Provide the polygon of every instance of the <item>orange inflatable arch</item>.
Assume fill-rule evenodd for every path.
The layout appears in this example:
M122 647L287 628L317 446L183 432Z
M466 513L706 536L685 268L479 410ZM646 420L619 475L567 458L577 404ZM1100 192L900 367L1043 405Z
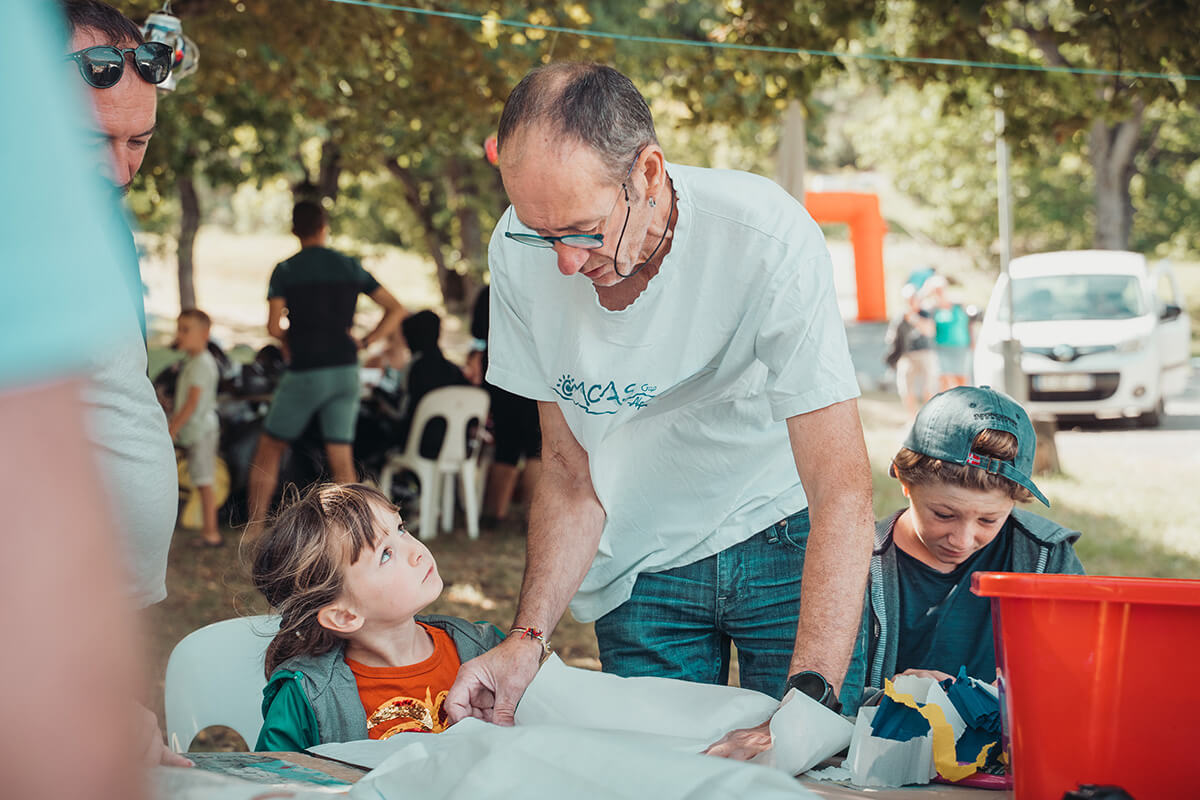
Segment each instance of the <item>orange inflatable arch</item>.
M843 223L849 225L854 256L858 312L857 321L887 321L882 256L884 235L887 229L881 213L878 196L870 193L842 192L805 192L804 206L817 223Z

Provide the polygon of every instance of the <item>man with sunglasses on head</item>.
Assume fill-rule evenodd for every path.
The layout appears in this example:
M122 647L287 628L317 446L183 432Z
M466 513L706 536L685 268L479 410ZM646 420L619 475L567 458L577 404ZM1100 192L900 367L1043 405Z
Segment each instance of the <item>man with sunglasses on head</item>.
M121 536L129 592L137 606L143 608L164 599L167 555L175 522L178 499L175 454L166 419L147 374L146 325L137 255L131 231L122 230L128 304L118 342L90 360L82 397L89 424L89 437L116 517L115 526ZM65 0L61 4L70 38L64 67L76 69L91 102L96 129L98 177L102 176L113 184L112 202L117 206L140 166L156 121L156 86L170 74L169 48L146 47L139 27L111 6L98 0ZM166 749L152 711L142 708L146 758L151 761L180 765L190 763Z
M510 203L490 241L491 319L489 382L539 401L543 441L543 471L531 506L525 574L513 631L503 645L464 666L446 702L452 719L473 715L506 725L545 652L551 631L568 605L580 621L594 621L603 669L623 676L656 675L718 684L728 681L731 642L737 646L741 685L779 697L792 687L835 709L858 634L872 540L871 477L856 404L859 392L834 291L830 257L819 229L799 203L770 181L750 174L680 166L665 161L646 102L629 79L608 66L557 62L531 71L508 98L499 124L499 164ZM755 729L732 732L708 752L747 759L771 744L767 721Z

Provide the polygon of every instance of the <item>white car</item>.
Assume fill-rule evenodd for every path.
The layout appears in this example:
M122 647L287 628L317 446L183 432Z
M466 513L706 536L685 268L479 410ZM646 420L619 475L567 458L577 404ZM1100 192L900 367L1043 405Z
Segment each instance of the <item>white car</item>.
M1164 398L1184 391L1190 371L1190 322L1175 275L1165 262L1150 268L1143 255L1131 252L1094 250L1041 253L1012 259L1008 276L999 276L982 321L974 354L975 383L1009 391L1005 384L1003 342L1011 337L1020 342L1028 410L1033 416L1045 418L1085 415L1101 418L1134 417L1144 426L1157 426L1164 412ZM1011 279L1013 318L1010 326L1006 290Z

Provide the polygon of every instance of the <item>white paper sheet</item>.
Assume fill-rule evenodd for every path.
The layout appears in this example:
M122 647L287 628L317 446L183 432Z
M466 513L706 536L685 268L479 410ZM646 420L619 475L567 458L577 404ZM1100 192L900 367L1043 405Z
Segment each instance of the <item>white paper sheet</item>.
M780 707L771 720L772 747L754 758L754 762L779 769L791 775L797 775L804 772L847 747L855 727L849 720L806 695L791 689L785 696Z
M758 726L780 707L775 699L755 691L659 678L625 678L567 666L553 656L543 666L518 705L515 727L503 728L468 718L440 734L400 733L383 742L368 741L316 746L314 752L374 770L352 791L352 797L374 800L419 796L426 798L520 797L524 798L621 797L657 800L742 797L813 797L791 777L846 747L853 725L806 696L799 694L779 710L772 725L773 747L768 757L753 765L699 754L732 729Z
M352 800L400 800L419 796L423 800L478 800L482 798L521 798L525 800L557 800L597 797L634 800L726 800L734 797L817 799L792 778L778 771L736 761L685 753L662 747L654 734L537 724L503 728L469 718L441 734L405 737L399 750L359 782L350 793Z
M541 668L519 703L515 716L516 725L551 724L602 730L642 732L675 739L699 752L731 730L759 725L777 709L778 701L768 695L737 687L710 685L656 677L625 678L601 672L567 666L553 654Z

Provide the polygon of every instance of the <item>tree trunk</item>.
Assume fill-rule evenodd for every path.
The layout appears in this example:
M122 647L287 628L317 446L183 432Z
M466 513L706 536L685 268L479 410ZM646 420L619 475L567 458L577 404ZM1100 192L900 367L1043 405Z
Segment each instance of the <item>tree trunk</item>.
M807 158L806 151L806 113L802 104L794 99L789 101L783 118L782 131L777 153L776 182L803 204L805 191L804 182Z
M474 297L476 285L473 276L482 273L485 266L481 228L478 209L470 202L470 193L464 185L466 168L461 159L453 158L450 162L447 172L447 193L451 201L458 224L459 246L462 261L466 268L456 273L459 279L458 298L459 307L452 309L456 311L467 310L467 299ZM451 310L448 297L447 308Z
M437 227L432 214L431 205L422 201L419 178L409 169L401 166L392 158L386 162L389 171L400 180L404 188L406 201L421 224L427 252L434 261L444 304L448 310L458 311L465 307L464 288L462 284L461 275L447 266L442 245L448 244Z
M200 206L193 175L185 172L178 181L181 206L181 222L177 253L179 293L181 310L196 307L196 298L194 282L194 245L200 222Z
M1093 122L1089 138L1089 150L1095 178L1095 190L1096 226L1094 234L1094 245L1097 249L1128 250L1133 213L1130 191L1131 180L1136 171L1134 160L1139 144L1144 106L1139 100L1132 103L1131 118L1112 123L1100 118Z
M328 139L322 143L321 161L318 182L318 190L321 196L336 200L339 188L338 184L341 171L340 146Z

